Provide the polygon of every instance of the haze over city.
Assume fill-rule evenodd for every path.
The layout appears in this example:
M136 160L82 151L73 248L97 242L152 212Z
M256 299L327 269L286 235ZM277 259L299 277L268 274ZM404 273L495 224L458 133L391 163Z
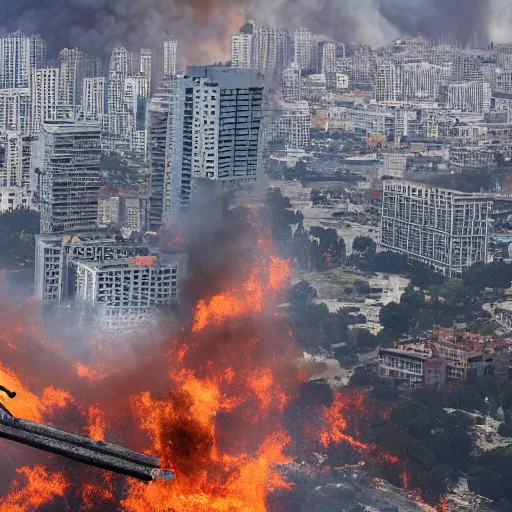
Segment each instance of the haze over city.
M105 512L319 512L512 511L512 364L512 5L504 0L120 0L0 1L0 512L100 511Z

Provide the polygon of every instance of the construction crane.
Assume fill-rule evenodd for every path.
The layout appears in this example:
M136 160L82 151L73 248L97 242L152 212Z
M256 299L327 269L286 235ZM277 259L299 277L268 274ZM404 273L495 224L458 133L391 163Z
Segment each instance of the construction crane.
M41 424L14 417L0 401L0 437L74 460L92 466L148 482L156 480L175 480L175 475L172 471L161 468L159 459L154 457L132 451L120 446L92 439L63 431ZM0 385L0 392L4 393L11 399L15 399L16 393Z

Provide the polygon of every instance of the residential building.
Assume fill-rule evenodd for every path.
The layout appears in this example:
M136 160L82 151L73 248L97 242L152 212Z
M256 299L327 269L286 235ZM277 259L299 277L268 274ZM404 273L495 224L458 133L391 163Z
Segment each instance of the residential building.
M406 181L386 180L383 184L383 190L380 244L382 248L402 253L412 260L416 260L428 265L450 277L460 276L474 264L478 262L486 262L487 254L489 217L492 209L492 201L485 196L468 194L452 190L431 187Z
M164 79L168 79L174 77L177 73L178 42L170 34L166 34L164 40L164 56L163 71Z
M0 37L0 89L9 89L28 88L30 85L31 67L31 39L22 32L19 31ZM35 60L35 51L32 55Z
M105 77L96 77L94 78L84 78L83 93L83 103L82 107L83 113L83 119L86 121L101 121L105 113L105 104L106 82Z
M151 90L152 68L152 49L148 48L142 48L140 54L140 72L146 75L148 79L149 90Z
M71 298L75 295L76 287L76 262L100 262L130 258L138 256L145 256L149 254L149 247L144 243L137 243L127 240L122 240L97 231L83 232L78 232L71 234L57 233L36 235L35 252L35 296L42 301L63 301Z
M117 47L119 48L114 48L111 54L109 66L109 71L116 71L120 72L125 76L132 75L134 72L134 54L123 47Z
M33 135L32 131L34 126L31 119L32 113L32 94L30 88L20 88L0 89L0 131L15 131L24 136Z
M31 130L33 134L38 134L41 128L41 124L45 122L57 121L62 112L59 108L59 68L45 68L33 70L32 87L32 114L31 119L33 126Z
M321 56L321 63L319 67L318 72L326 74L331 74L336 72L337 63L337 59L336 52L337 50L335 41L325 41L321 46L322 51Z
M294 62L287 68L283 72L282 87L283 99L287 102L297 102L301 100L301 70L297 63Z
M148 326L160 307L169 305L178 301L180 289L186 270L186 255L158 255L138 256L132 258L103 261L77 261L76 266L76 302L92 310L96 317L96 323L103 332L118 333L123 330L130 332L134 329Z
M492 93L490 84L482 82L468 82L464 83L453 83L448 85L447 100L446 108L466 112L475 112L480 113L489 112L491 105L491 99Z
M405 350L394 348L379 349L379 376L383 378L391 379L404 382L413 387L419 387L423 385L424 379L425 365L430 359L432 355L421 351Z
M41 232L45 233L62 231L94 229L97 225L98 205L98 197L100 186L100 160L101 148L100 125L93 123L43 123L39 139L34 142L31 166L31 174L37 201L41 215Z
M59 55L60 66L59 83L59 105L70 107L72 111L77 111L83 102L83 87L85 78L93 78L102 76L102 66L101 59L87 54L76 48L64 48Z
M284 140L288 149L303 149L310 145L311 115L309 109L309 105L307 101L299 101L292 103L288 102L276 101L276 111L274 116L273 139Z
M193 180L201 178L217 182L225 189L234 189L253 185L256 181L261 163L261 140L263 89L260 76L254 71L249 69L198 66L187 68L186 74L178 77L173 83L173 95L171 109L171 123L168 141L175 205L187 208L190 204Z
M252 68L252 40L253 36L252 33L239 33L237 34L233 34L231 38L231 67L248 68Z
M303 72L309 72L313 70L312 65L312 35L308 28L299 28L295 31L294 38L294 60Z
M154 96L149 100L146 113L147 155L150 172L149 197L149 213L148 226L151 231L159 231L165 218L170 217L171 189L171 178L170 173L171 169L168 163L168 134L169 130L171 97L172 91L171 82L164 83Z

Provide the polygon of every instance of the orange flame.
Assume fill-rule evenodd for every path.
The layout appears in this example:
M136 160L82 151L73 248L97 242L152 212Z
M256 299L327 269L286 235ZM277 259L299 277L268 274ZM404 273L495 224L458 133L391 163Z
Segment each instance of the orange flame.
M53 502L57 497L63 497L69 485L63 474L59 473L49 473L46 468L39 466L31 468L27 467L23 467L16 470L18 474L26 480L25 486L22 487L18 480L12 483L9 495L0 499L0 512L30 512L38 508Z

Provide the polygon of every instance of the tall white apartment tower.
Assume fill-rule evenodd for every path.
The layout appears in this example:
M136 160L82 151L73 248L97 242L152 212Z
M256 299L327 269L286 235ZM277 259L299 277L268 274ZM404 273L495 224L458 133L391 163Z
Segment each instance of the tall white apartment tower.
M294 61L298 64L302 71L311 71L312 55L312 35L308 28L300 28L295 31L294 40Z
M492 91L490 83L484 82L467 82L458 84L449 84L447 96L447 108L467 112L483 113L490 111Z
M252 68L252 42L253 34L239 33L237 34L233 34L231 40L231 66L241 68Z
M301 79L301 70L298 64L294 62L287 68L283 72L282 87L283 97L286 102L295 102L300 101L301 93L300 95Z
M151 84L152 70L152 49L148 48L142 48L140 55L140 72L147 76L149 85Z
M163 70L164 78L169 78L175 76L177 72L177 53L178 43L170 34L166 34L164 40L164 57Z
M18 31L0 38L0 88L23 88L29 86L31 65L30 38L26 36L23 32Z
M325 42L322 47L321 66L321 73L327 74L336 72L336 42Z
M85 78L83 88L83 112L85 121L100 121L105 112L105 99L106 85L104 77L97 77L93 78Z
M133 74L134 69L134 56L133 52L129 52L123 47L118 48L114 48L111 55L109 67L109 71L117 71L122 72L125 76Z
M99 123L44 123L38 140L33 143L33 152L31 164L31 180L39 203L41 216L40 227L42 233L95 229L97 225L98 209L98 198L101 180L100 171L101 138Z
M22 138L17 132L3 132L0 136L0 188L9 187L22 187Z
M47 44L45 40L39 35L34 35L30 37L30 65L31 69L41 69L47 66Z
M59 102L62 107L66 106L73 110L82 104L82 97L83 83L84 78L90 78L97 77L102 75L102 66L100 58L86 54L77 48L66 48L61 51L59 56L60 66Z
M169 137L170 166L172 173L174 207L189 207L194 184L199 179L214 181L227 189L235 189L252 185L256 182L261 161L261 142L263 87L260 74L253 70L236 68L210 67L188 67L186 74L178 77L175 81L171 107L171 119Z
M33 70L32 87L32 111L33 133L38 135L42 123L58 120L59 86L59 68L45 68Z

